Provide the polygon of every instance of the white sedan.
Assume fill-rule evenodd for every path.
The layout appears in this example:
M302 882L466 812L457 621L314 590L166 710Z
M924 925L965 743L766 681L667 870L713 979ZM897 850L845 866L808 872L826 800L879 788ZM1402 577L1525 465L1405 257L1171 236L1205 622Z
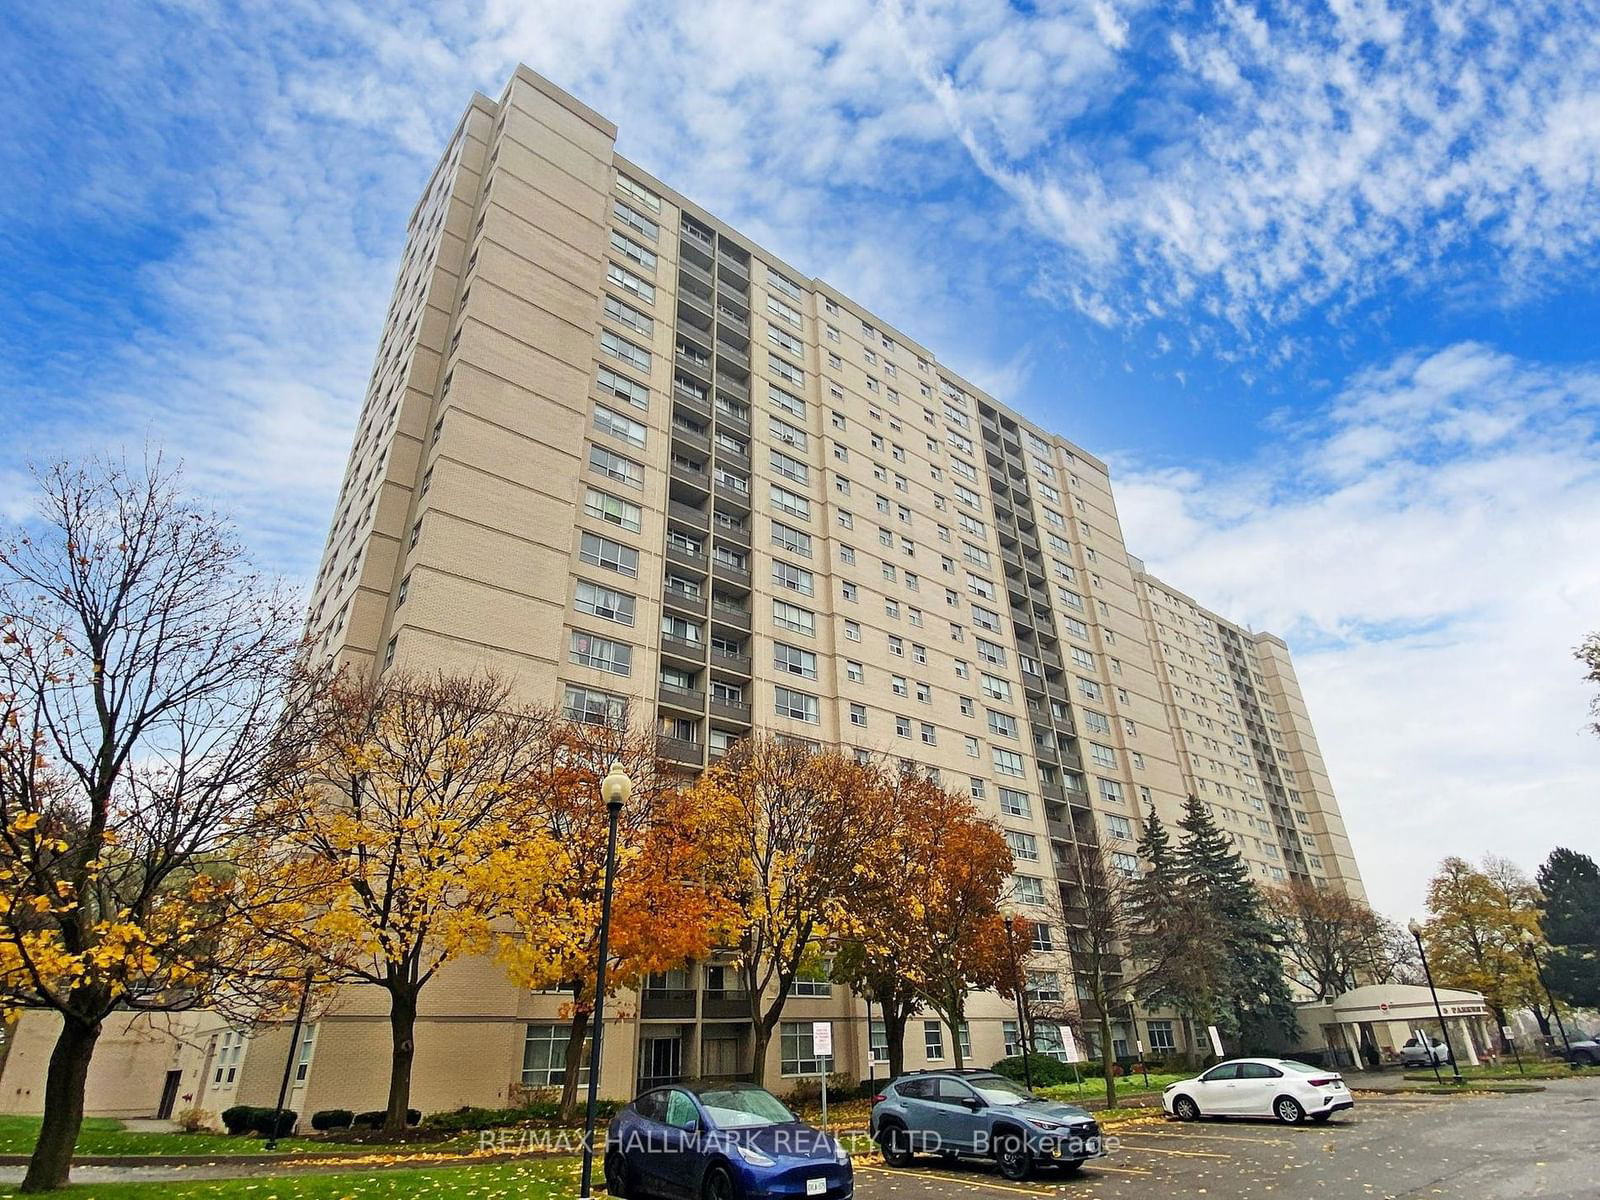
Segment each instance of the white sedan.
M1185 1121L1206 1117L1270 1117L1291 1125L1308 1120L1325 1121L1336 1112L1354 1107L1352 1096L1339 1073L1291 1060L1268 1058L1230 1059L1191 1079L1168 1085L1162 1099L1164 1111Z

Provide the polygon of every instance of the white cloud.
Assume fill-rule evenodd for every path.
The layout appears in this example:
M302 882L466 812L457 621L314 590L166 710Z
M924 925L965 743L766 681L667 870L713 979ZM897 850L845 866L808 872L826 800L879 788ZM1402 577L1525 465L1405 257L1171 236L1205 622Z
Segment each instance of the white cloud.
M1123 469L1117 491L1129 544L1156 573L1221 613L1285 637L1294 649L1302 684L1375 903L1400 914L1418 909L1427 870L1446 852L1476 858L1491 847L1533 868L1554 845L1593 842L1593 783L1600 765L1600 742L1585 730L1586 691L1570 649L1600 622L1594 603L1600 592L1600 363L1558 368L1521 361L1467 342L1355 376L1329 407L1249 465L1183 471Z

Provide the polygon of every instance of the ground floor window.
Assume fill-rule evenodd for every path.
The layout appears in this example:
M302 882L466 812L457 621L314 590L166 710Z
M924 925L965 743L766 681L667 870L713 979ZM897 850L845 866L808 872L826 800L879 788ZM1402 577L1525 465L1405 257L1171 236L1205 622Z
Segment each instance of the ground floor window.
M1034 1028L1034 1040L1036 1052L1064 1062L1068 1059L1060 1025L1052 1022L1038 1022Z
M880 1020L872 1020L870 1030L870 1042L872 1059L876 1062L887 1062L889 1058L888 1036L885 1022Z
M1006 1020L1002 1022L1003 1043L1003 1057L1011 1057L1021 1054L1021 1049L1017 1022L1013 1020Z
M832 1072L832 1056L820 1056L815 1053L811 1022L785 1021L780 1024L780 1053L781 1073L785 1076L801 1076L818 1075Z
M526 1031L521 1081L524 1086L557 1086L565 1083L565 1060L571 1026L556 1024L529 1024ZM588 1081L589 1038L585 1037L581 1053L580 1083Z
M1147 1023L1149 1038L1149 1047L1152 1054L1174 1052L1175 1046L1174 1023L1169 1020L1152 1020Z
M928 1061L941 1061L944 1057L943 1032L941 1024L937 1020L924 1021L924 1034L925 1056Z

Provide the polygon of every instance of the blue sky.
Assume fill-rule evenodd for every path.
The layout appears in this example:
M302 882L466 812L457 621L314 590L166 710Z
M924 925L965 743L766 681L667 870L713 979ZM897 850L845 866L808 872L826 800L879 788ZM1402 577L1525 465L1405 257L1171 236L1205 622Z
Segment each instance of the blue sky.
M984 386L1111 461L1130 547L1205 603L1289 638L1376 901L1399 914L1419 907L1422 867L1444 853L1508 852L1530 868L1557 841L1593 843L1600 743L1583 731L1585 695L1569 650L1600 618L1600 292L1600 23L1594 3L1048 3L697 2L648 4L500 1L372 8L295 0L220 6L194 1L18 7L0 51L10 104L0 135L0 381L13 434L0 449L0 512L26 511L28 460L157 442L186 459L194 482L234 510L264 563L298 580L313 573L413 202L471 90L495 93L520 59L617 121L620 150L801 267L856 296Z

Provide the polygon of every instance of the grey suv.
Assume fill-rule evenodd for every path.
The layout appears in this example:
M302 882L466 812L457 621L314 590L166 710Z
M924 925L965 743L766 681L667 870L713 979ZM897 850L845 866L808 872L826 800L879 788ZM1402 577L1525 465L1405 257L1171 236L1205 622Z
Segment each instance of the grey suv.
M988 1070L918 1071L896 1079L874 1098L869 1128L888 1166L908 1166L916 1153L938 1153L948 1157L971 1156L994 1159L1001 1174L1011 1180L1025 1179L1036 1165L1053 1164L1071 1172L1087 1159L1104 1153L1099 1125L1086 1110L1036 1097L1015 1082Z

